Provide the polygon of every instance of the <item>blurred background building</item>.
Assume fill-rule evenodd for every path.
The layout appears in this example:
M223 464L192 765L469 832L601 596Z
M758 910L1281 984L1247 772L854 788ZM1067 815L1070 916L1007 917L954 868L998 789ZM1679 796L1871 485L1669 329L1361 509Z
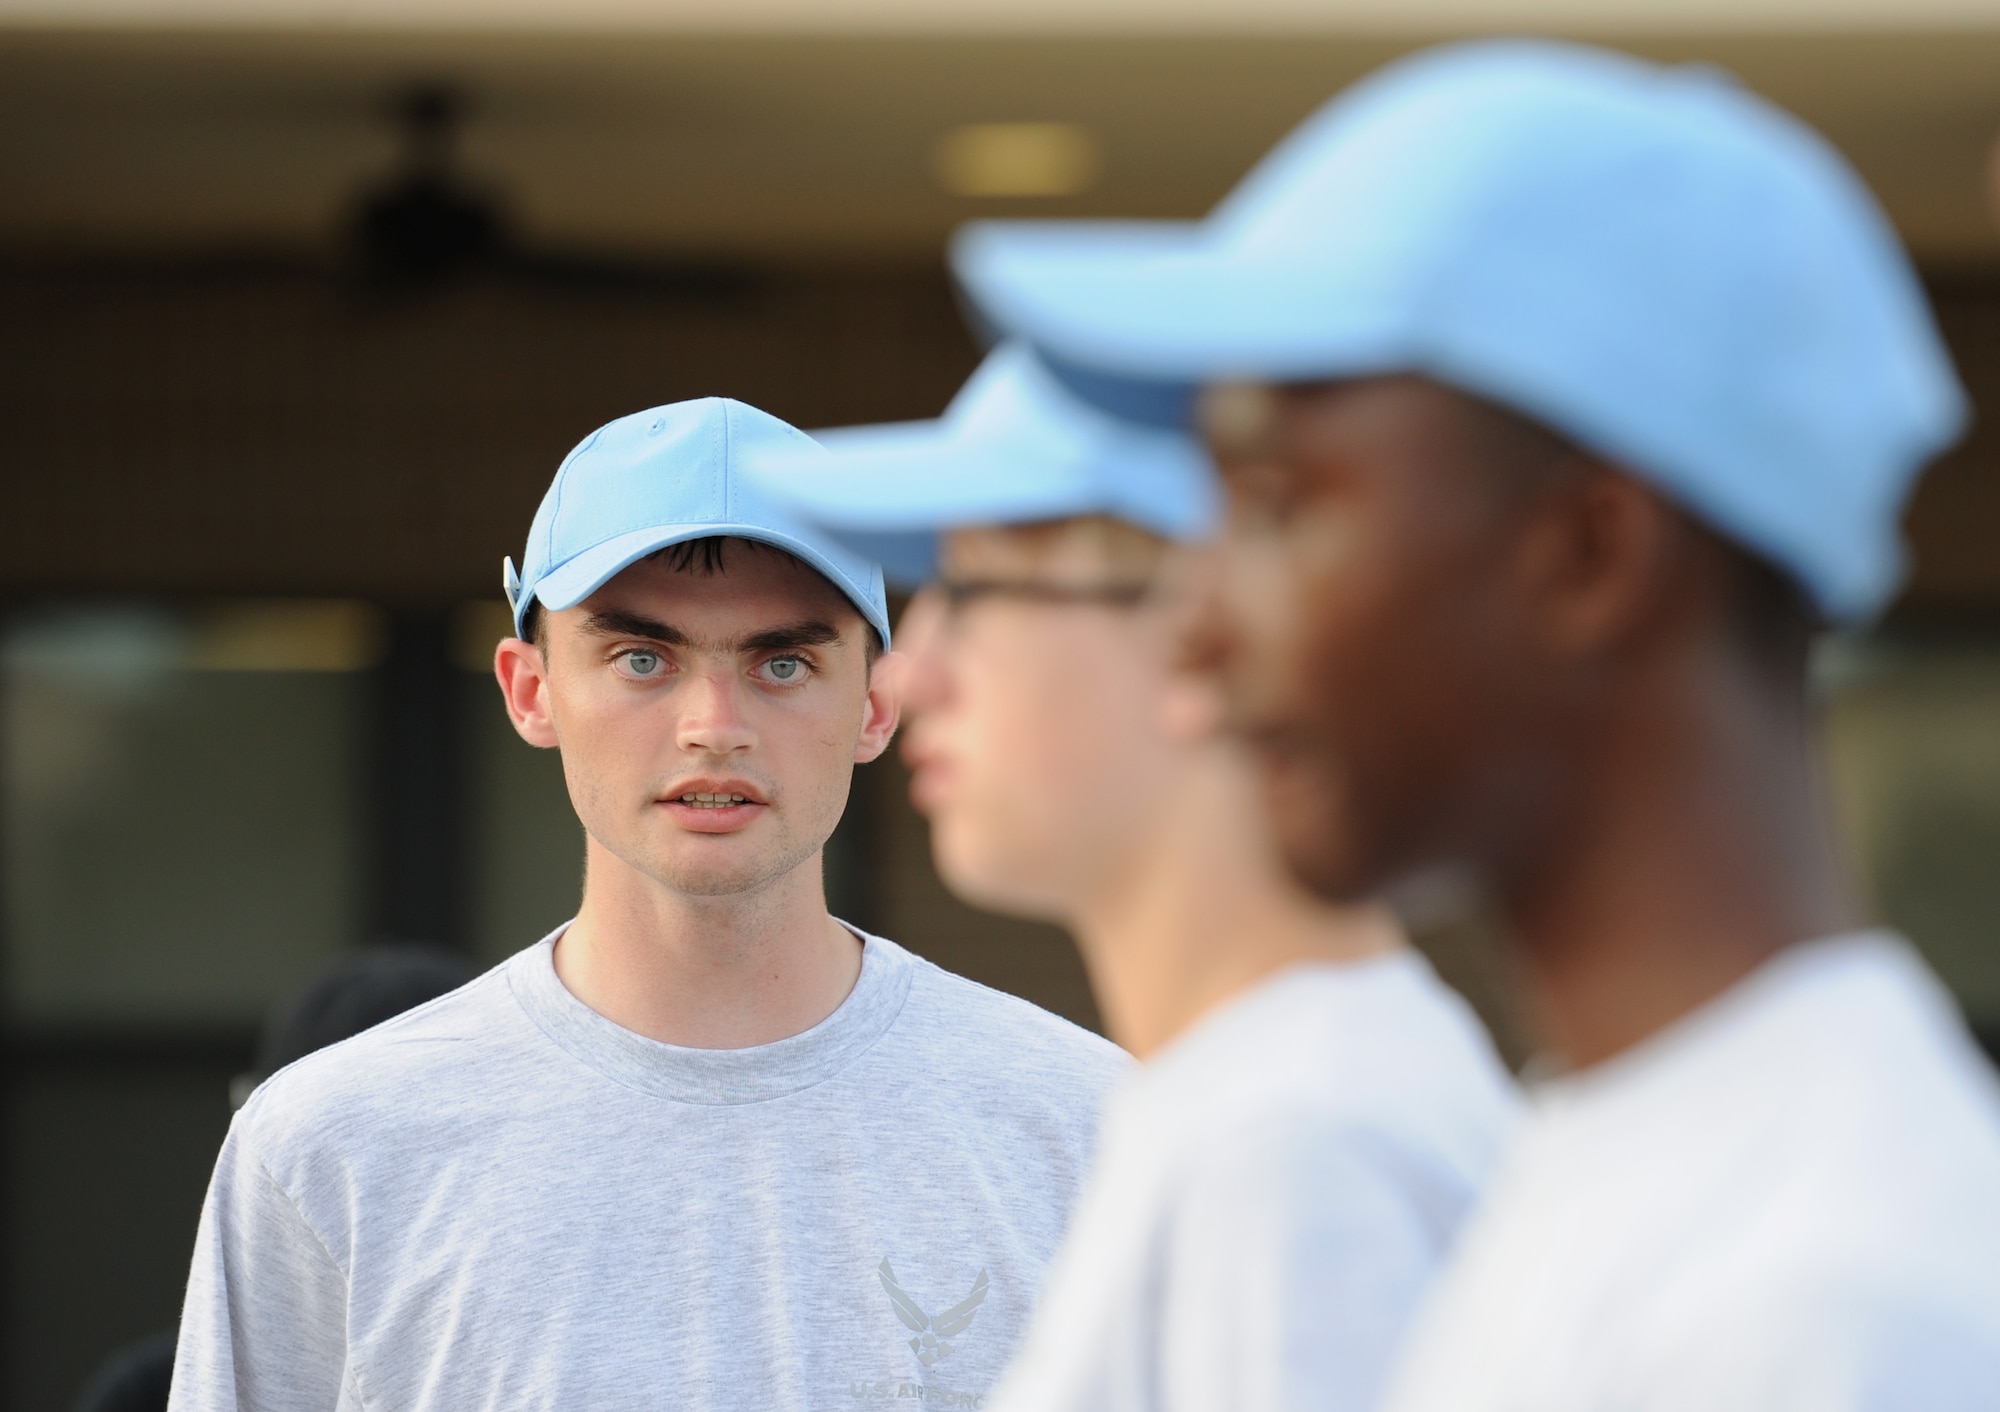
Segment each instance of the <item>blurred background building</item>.
M500 572L563 452L598 423L651 404L726 392L807 427L935 414L977 359L939 258L947 231L977 214L1197 216L1285 129L1354 76L1430 37L1528 27L1603 38L1655 57L1716 62L1828 132L1874 184L1921 262L1982 422L1926 482L1908 519L1917 561L1908 594L1875 632L1830 646L1823 671L1842 824L1876 910L1918 937L1981 1025L2000 1026L2000 253L1988 169L2000 118L2000 12L1970 0L1523 0L1230 0L838 0L0 0L0 1038L0 1406L55 1412L110 1349L173 1323L202 1188L265 1009L337 953L384 941L433 942L488 964L540 937L574 907L582 848L556 761L513 738L488 677ZM944 897L893 761L864 769L829 864L836 909L949 965L1091 1023L1093 1010L1066 938L972 914ZM1444 932L1437 946L1518 1048L1478 939Z

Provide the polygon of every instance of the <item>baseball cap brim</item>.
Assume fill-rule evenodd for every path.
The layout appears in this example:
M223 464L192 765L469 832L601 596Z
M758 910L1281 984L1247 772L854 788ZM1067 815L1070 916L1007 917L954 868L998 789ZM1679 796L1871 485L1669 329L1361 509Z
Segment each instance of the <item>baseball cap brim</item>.
M579 605L619 573L646 556L672 545L698 539L728 537L757 541L784 550L811 566L839 588L879 635L885 648L890 642L890 627L886 614L873 605L881 596L868 585L855 583L845 569L803 539L763 525L713 522L691 525L648 527L599 542L547 571L532 587L532 597L550 611L562 611ZM517 627L526 610L524 603L517 605Z
M880 561L889 580L905 587L920 584L935 572L937 534L956 528L1021 524L1095 514L1121 519L1170 539L1193 540L1213 532L1219 517L1219 493L1211 466L1197 444L1185 436L1129 425L1073 398L1026 345L1010 344L990 356L939 420L832 430L815 434L822 453L772 449L746 458L746 471L787 508L849 549Z
M1342 278L1346 269L1373 271L1374 262L1294 259L1220 240L1206 224L1157 222L983 222L967 227L953 241L953 269L981 316L1000 333L1029 341L1070 387L1100 407L1144 424L1185 428L1193 414L1193 391L1202 383L1235 378L1282 381L1387 371L1406 356L1402 315L1367 280Z
M1097 510L1095 487L1060 468L1037 464L996 448L972 445L932 422L821 432L817 438L834 457L758 462L756 473L772 493L788 499L795 510L853 549L880 562L890 582L906 587L922 583L935 572L937 533L953 528L1062 518Z

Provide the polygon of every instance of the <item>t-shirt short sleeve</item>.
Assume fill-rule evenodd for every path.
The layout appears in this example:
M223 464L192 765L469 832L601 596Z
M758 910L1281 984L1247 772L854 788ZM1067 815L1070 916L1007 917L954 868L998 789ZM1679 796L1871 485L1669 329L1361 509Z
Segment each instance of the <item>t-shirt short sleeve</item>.
M169 1407L171 1412L338 1412L360 1407L347 1357L347 1282L335 1259L258 1157L245 1110L238 1118L225 1144L202 1212L180 1330Z

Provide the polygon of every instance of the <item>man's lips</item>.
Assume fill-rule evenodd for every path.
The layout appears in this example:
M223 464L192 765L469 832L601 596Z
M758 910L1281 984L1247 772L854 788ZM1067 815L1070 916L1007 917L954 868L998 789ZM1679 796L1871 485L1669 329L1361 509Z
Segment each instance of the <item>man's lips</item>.
M747 781L728 779L699 779L681 784L661 796L657 802L668 809L684 827L696 832L717 833L732 832L744 826L769 804L762 791Z
M911 802L918 811L928 816L942 806L947 799L952 772L947 754L937 748L910 740L905 743L903 758L911 776L909 787Z
M733 777L696 777L679 783L661 793L661 803L710 804L718 805L741 803L768 804L765 792L749 781Z
M1266 712L1254 714L1233 704L1226 711L1223 726L1226 731L1255 752L1275 756L1286 756L1307 752L1315 746L1316 740L1311 732L1300 728L1296 719Z
M1238 738L1264 773L1274 782L1281 783L1312 773L1323 758L1320 742L1298 731L1281 727L1252 728L1237 732Z

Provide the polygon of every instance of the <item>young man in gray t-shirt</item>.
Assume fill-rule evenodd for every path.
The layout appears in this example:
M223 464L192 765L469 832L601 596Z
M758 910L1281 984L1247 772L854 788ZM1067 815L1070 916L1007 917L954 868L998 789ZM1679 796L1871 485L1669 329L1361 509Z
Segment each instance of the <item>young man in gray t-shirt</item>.
M511 719L529 743L559 749L588 850L584 895L576 921L456 993L279 1072L240 1112L221 1157L201 1223L177 1358L175 1410L801 1407L909 1399L977 1407L1014 1350L1088 1163L1101 1095L1128 1062L1112 1046L1028 1005L953 976L827 915L819 857L845 803L852 769L887 747L898 711L880 570L770 506L734 472L739 453L805 438L745 405L712 399L655 409L605 426L567 458L535 519L520 577L507 567L519 635L499 645L495 667Z

